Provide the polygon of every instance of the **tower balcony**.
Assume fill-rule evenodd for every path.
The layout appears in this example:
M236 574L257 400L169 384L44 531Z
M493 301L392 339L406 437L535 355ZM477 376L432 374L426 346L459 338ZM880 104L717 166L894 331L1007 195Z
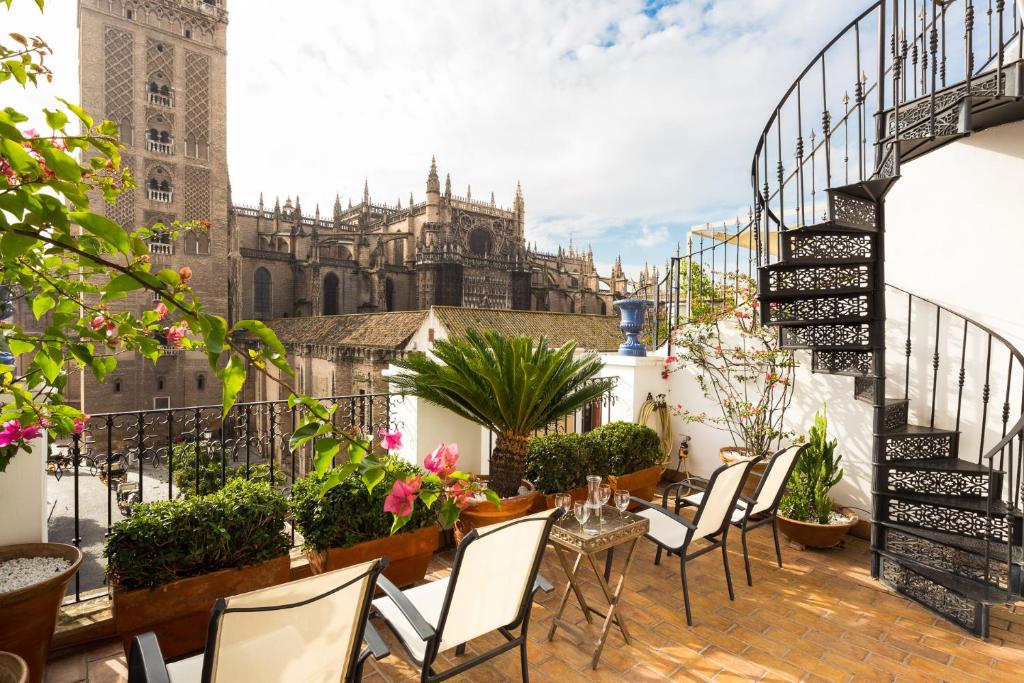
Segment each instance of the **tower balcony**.
M174 143L173 139L166 142L155 140L147 139L146 144L148 152L149 151L164 155L172 155L174 152Z
M158 255L174 255L174 245L166 242L150 241L148 245L151 254Z
M149 188L147 188L147 198L153 201L163 203L171 203L173 200L173 190L164 190Z
M174 92L172 91L166 93L149 91L147 94L147 100L149 104L165 107L174 107Z

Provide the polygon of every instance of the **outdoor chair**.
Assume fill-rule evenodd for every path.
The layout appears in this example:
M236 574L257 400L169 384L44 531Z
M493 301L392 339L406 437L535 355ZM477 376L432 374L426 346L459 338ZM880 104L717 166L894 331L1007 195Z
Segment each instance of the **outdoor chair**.
M173 663L165 663L155 634L151 631L135 637L129 656L129 683L207 683L300 681L321 683L354 682L360 680L364 662L370 654L379 659L389 654L387 646L367 620L374 589L387 562L384 558L219 600L213 605L205 652Z
M730 601L735 599L729 567L726 542L731 516L744 483L752 467L760 458L736 460L717 469L709 479L703 496L697 507L692 522L667 509L668 490L686 484L682 482L670 486L663 496L663 505L659 506L634 496L630 498L645 508L637 513L650 521L650 527L646 537L657 545L655 564L659 564L663 550L680 556L680 570L687 624L692 625L692 617L686 577L686 562L721 547L724 568ZM690 553L691 544L701 539L708 544Z
M444 681L509 650L519 647L523 682L529 680L527 657L527 632L533 598L538 590L551 591L551 585L538 574L541 559L552 524L562 511L555 509L469 532L457 547L450 577L402 591L383 576L378 584L387 594L373 602L374 611L383 618L421 670L421 682ZM454 649L456 656L464 656L466 642L497 630L508 641L440 673L433 668L439 654ZM512 634L518 627L519 635Z
M806 446L794 445L779 451L768 461L752 499L741 495L737 500L730 518L731 524L741 530L741 540L748 586L752 586L752 578L747 543L747 532L770 523L772 528L778 567L783 567L777 524L777 512L787 484L798 460ZM702 491L676 499L675 510L677 514L682 506L699 506L704 496L703 487L691 485L690 488ZM670 486L665 492L663 499L666 508Z

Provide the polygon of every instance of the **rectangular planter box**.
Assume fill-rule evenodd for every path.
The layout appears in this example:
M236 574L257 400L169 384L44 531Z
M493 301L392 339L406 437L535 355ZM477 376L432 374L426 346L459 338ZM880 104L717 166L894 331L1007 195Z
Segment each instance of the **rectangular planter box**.
M164 657L169 659L203 650L206 644L207 630L212 607L218 599L288 582L290 575L290 557L285 555L265 562L236 569L232 568L178 580L154 588L126 591L114 588L112 599L112 609L116 629L127 655L135 635L149 631L156 632Z
M347 548L332 548L324 552L308 551L307 554L312 572L317 573L339 569L386 556L389 563L383 574L399 587L408 586L424 579L430 561L439 544L439 529L435 524L418 530L363 542Z
M649 500L654 496L655 490L663 472L664 468L659 465L618 476L611 474L608 478L613 491L621 489L628 490L632 496L636 496L645 500ZM635 503L630 505L630 509L641 507Z

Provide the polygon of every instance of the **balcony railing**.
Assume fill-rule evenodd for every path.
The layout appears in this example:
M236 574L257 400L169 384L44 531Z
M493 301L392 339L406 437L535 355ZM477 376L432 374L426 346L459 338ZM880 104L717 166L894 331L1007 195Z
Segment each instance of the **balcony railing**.
M52 445L47 468L53 475L48 484L48 494L56 503L49 521L49 540L73 544L81 549L86 558L67 597L76 601L105 595L103 541L113 524L125 518L134 503L173 499L181 495L171 455L175 452L199 459L201 454L208 464L200 477L188 477L198 492L201 479L207 485L221 485L234 475L249 478L258 464L255 475L270 478L287 490L293 481L312 469L310 446L294 454L287 448L293 429L308 409L300 405L290 409L286 400L235 404L222 422L220 405L95 414L88 419L83 433ZM368 435L376 434L381 427L403 428L393 419L389 394L363 394L320 398L325 405L338 405L333 419L336 427Z
M149 242L149 249L151 254L162 255L174 255L174 245L170 243L158 242Z
M147 188L147 196L150 200L163 203L171 203L173 200L173 191L169 190L160 190L149 188Z
M156 92L148 92L148 103L159 106L168 107L172 107L174 104L174 97L173 91L167 94Z
M155 152L160 154L169 155L173 154L174 150L174 141L165 142L149 139L147 142L147 149L152 152Z

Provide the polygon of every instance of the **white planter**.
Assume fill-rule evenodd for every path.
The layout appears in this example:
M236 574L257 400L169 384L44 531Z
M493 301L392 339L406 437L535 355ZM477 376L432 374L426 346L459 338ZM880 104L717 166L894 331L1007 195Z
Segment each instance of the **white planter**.
M48 437L45 432L40 438L32 441L32 453L19 452L15 455L4 472L0 474L0 528L0 546L15 544L47 542L47 523L45 455L48 447Z

